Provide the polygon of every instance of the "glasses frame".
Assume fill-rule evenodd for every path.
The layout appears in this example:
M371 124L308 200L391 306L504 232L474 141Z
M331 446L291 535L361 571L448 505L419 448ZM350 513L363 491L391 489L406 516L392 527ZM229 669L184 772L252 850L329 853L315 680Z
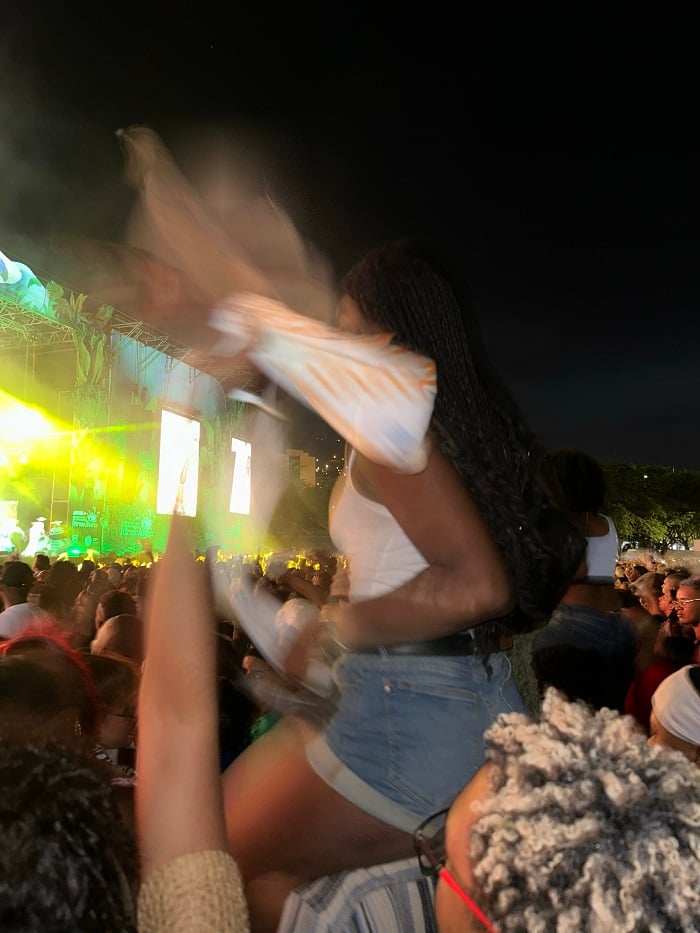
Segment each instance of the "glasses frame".
M672 601L673 604L676 605L684 606L690 603L696 602L700 602L700 597L690 598L679 598L675 597Z
M442 837L444 854L444 838L447 815L450 808L445 808L431 815L420 824L413 833L413 845L423 875L427 877L436 877L445 864L445 858L443 854L439 859L433 851L432 844L436 834L430 836L426 834L426 829L430 823L443 819L442 826L438 832Z
M431 815L418 826L413 834L413 844L421 872L424 876L442 880L458 895L476 918L489 933L499 933L496 929L451 872L445 867L446 855L444 847L444 840L446 823L449 807ZM427 835L425 831L429 824L441 818L444 819L441 828L432 836ZM443 853L439 857L432 851L432 843L436 837L441 836Z

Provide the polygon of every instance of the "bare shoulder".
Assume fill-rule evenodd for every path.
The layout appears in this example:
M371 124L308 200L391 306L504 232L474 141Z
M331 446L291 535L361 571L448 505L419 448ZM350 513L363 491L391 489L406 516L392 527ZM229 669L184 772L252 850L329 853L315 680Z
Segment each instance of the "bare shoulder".
M590 537L603 537L607 535L610 530L610 523L606 517L597 513L588 513L586 528L586 534Z
M428 494L429 490L434 490L442 499L456 493L468 495L465 485L451 462L434 443L429 445L426 467L418 473L402 473L374 462L359 453L355 454L351 471L353 485L363 496L391 507L390 504L396 497L413 496L419 491L424 494Z

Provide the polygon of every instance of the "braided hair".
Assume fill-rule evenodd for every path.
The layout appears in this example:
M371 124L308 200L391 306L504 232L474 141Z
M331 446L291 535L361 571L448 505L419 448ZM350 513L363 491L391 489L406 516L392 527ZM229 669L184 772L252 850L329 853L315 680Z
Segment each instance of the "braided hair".
M394 335L394 342L431 358L436 363L438 386L431 427L439 448L451 460L472 495L505 559L515 586L517 608L507 619L475 627L475 638L495 648L494 635L503 631L524 632L547 620L564 591L585 550L585 539L565 516L551 505L539 477L538 464L542 449L511 396L489 364L471 308L470 297L447 260L427 244L404 238L373 249L348 272L341 283L341 291L354 300L368 319Z

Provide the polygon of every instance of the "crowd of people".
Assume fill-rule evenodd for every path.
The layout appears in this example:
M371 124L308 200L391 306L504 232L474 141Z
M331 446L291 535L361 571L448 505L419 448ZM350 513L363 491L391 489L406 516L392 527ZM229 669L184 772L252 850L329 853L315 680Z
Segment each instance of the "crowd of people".
M700 926L700 569L656 561L639 572L618 556L615 525L606 512L601 467L581 450L544 451L486 360L458 275L432 251L404 239L368 253L342 281L337 328L373 346L388 333L387 359L431 360L439 374L428 426L410 468L399 468L362 423L347 441L345 468L330 500L329 529L338 551L301 562L196 559L186 517L174 514L164 556L150 567L10 561L2 565L0 628L0 799L3 870L0 874L0 924L3 929L337 931L592 930L697 930Z

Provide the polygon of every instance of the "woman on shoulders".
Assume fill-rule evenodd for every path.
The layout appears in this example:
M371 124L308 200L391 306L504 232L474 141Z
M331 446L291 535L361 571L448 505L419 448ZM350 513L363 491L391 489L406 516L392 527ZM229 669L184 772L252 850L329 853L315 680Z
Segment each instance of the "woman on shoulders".
M309 731L284 720L238 757L223 777L229 846L244 876L254 931L275 930L287 894L297 884L326 874L406 857L412 853L411 831L428 814L448 804L484 761L483 733L499 712L524 709L503 649L513 632L526 631L548 617L583 554L583 536L549 504L537 476L537 446L515 404L488 367L470 318L469 301L443 258L410 240L400 240L371 251L343 279L337 321L341 330L360 335L391 333L394 342L436 362L438 389L427 445L425 468L417 473L400 473L355 450L348 450L347 465L330 502L329 529L337 550L349 559L350 600L324 604L317 630L320 645L338 654L333 673L340 697L338 710L327 727L304 744Z

